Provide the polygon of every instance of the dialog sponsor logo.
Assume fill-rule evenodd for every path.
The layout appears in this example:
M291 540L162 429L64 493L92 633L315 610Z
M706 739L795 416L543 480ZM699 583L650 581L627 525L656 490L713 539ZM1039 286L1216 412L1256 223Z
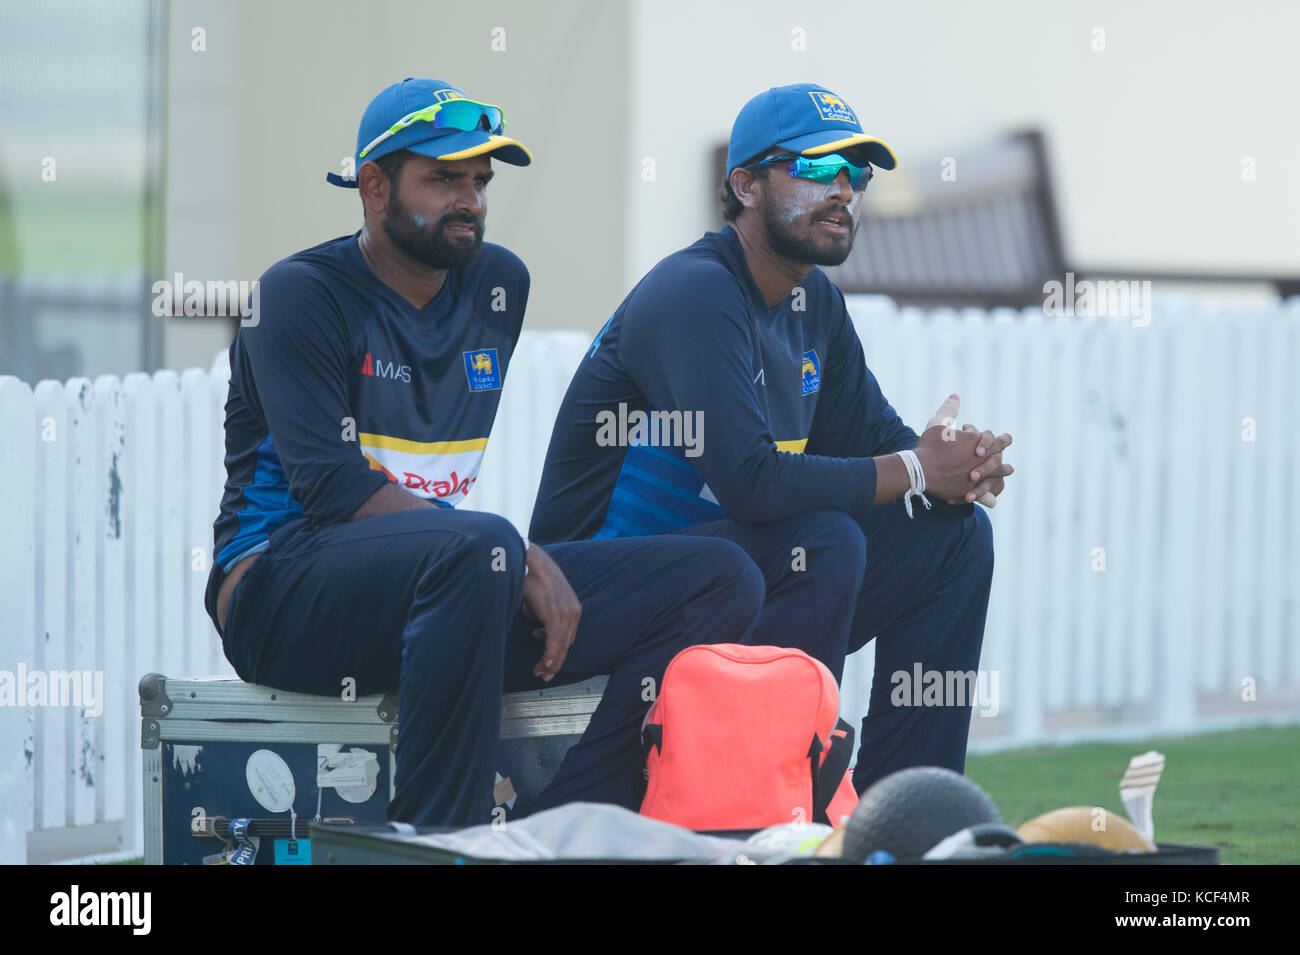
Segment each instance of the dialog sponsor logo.
M476 477L459 477L456 471L452 471L448 479L442 480L427 479L418 474L404 471L404 487L411 489L418 489L429 495L439 498L443 498L456 494L465 495L476 480Z

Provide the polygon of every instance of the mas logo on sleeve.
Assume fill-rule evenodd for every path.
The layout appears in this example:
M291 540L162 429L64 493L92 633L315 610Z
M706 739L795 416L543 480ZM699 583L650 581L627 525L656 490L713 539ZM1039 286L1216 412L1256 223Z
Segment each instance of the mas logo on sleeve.
M501 389L500 367L496 348L483 348L464 352L465 366L470 392Z
M814 349L802 354L801 365L801 395L806 396L818 391L820 387L820 361Z

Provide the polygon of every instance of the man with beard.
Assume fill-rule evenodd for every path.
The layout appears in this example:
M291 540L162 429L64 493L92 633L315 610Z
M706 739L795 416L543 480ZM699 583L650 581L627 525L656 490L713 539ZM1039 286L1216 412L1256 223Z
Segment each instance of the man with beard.
M727 226L663 260L640 281L597 336L568 389L555 426L529 532L534 541L615 539L663 533L734 540L750 554L766 577L766 603L751 642L801 648L823 662L839 681L845 657L876 637L875 679L853 779L859 793L886 773L917 764L963 770L972 700L890 699L901 672L973 673L978 665L993 562L990 520L970 502L1000 491L1012 468L1000 459L1011 436L952 427L958 397L951 395L920 437L897 416L871 374L841 294L817 266L844 262L852 246L860 199L874 166L893 170L897 160L887 144L866 134L845 101L819 85L802 84L771 89L751 99L733 125L721 198Z
M216 556L204 600L228 657L241 679L286 690L321 694L398 692L399 727L393 820L454 827L490 821L501 693L596 674L611 675L601 704L534 809L579 799L637 806L645 680L659 681L670 658L688 645L746 639L762 604L762 575L740 548L727 541L674 537L530 546L503 517L453 509L472 489L525 312L530 276L510 251L482 240L492 157L519 167L532 161L522 144L505 136L502 112L437 79L409 79L380 92L361 117L354 179L328 178L360 190L365 223L358 232L292 255L261 276L257 316L242 325L230 350L231 377L225 415L227 484L214 530Z

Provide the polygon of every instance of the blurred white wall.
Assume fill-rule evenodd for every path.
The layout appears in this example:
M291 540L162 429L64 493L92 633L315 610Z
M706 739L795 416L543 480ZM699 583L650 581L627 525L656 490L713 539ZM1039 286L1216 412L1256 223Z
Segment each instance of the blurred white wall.
M527 170L504 166L492 186L487 236L521 254L533 275L528 327L597 329L646 268L718 223L712 153L746 99L773 84L815 80L838 92L899 155L907 176L940 176L934 157L953 156L960 176L962 148L1028 125L1046 129L1067 254L1079 266L1295 273L1300 270L1300 178L1294 175L1300 132L1293 120L1300 73L1291 45L1300 31L1300 6L1271 1L1153 0L1147 3L930 0L912 3L769 0L514 0L462 5L396 0L368 3L172 0L169 244L177 267L232 271L217 278L252 279L282 256L359 227L359 200L322 179L353 150L358 118L370 98L384 85L410 75L436 75L506 109L510 131L532 147L537 161ZM170 363L207 365L214 340L228 341L231 326L169 320ZM189 39L194 27L207 26L207 51L193 52Z
M438 77L506 110L507 131L529 146L536 160L526 169L501 164L491 187L485 238L518 252L532 272L529 327L598 328L625 293L624 225L628 200L627 111L629 9L620 3L583 0L489 2L459 5L413 0L378 0L362 4L336 2L172 0L171 22L169 272L182 268L187 278L254 279L281 257L360 228L361 208L357 193L327 185L324 176L355 150L358 121L369 100L385 86L409 76ZM216 319L168 320L170 367L208 366L214 350L229 342L234 323ZM193 51L192 32L205 28L206 51ZM191 270L220 270L216 276L191 274Z
M1293 48L1300 31L1300 5L1268 0L1152 0L1139 4L1105 0L996 0L975 4L949 0L897 3L827 0L815 4L776 0L637 0L633 18L632 153L657 158L658 181L633 184L628 232L630 280L717 222L716 181L700 178L746 99L771 86L804 81L826 84L855 109L866 130L888 141L900 158L900 171L916 157L953 156L960 176L962 148L1014 128L1036 126L1046 130L1067 253L1073 262L1130 268L1300 272L1300 179L1293 172L1300 149L1300 129L1293 121L1300 89L1300 61ZM910 174L940 177L937 161ZM1253 157L1255 180L1243 181L1243 163Z
M252 230L240 218L239 185L246 172L238 145L237 102L242 74L231 66L231 51L239 48L235 8L200 0L171 0L167 28L169 70L166 135L167 213L165 231L167 269L161 278L173 281L175 274L205 282L243 278L236 254ZM164 322L163 368L208 367L215 352L229 344L235 324L229 319L173 316L156 320Z

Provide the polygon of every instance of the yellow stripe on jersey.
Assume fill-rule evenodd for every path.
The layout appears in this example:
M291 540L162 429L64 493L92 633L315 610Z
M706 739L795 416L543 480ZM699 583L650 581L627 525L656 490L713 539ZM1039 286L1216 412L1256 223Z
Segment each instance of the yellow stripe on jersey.
M776 448L780 451L795 453L804 453L808 438L799 439L776 442Z
M369 447L412 454L453 454L471 451L482 451L486 448L487 438L439 442L418 442L381 435L359 433L359 443Z

